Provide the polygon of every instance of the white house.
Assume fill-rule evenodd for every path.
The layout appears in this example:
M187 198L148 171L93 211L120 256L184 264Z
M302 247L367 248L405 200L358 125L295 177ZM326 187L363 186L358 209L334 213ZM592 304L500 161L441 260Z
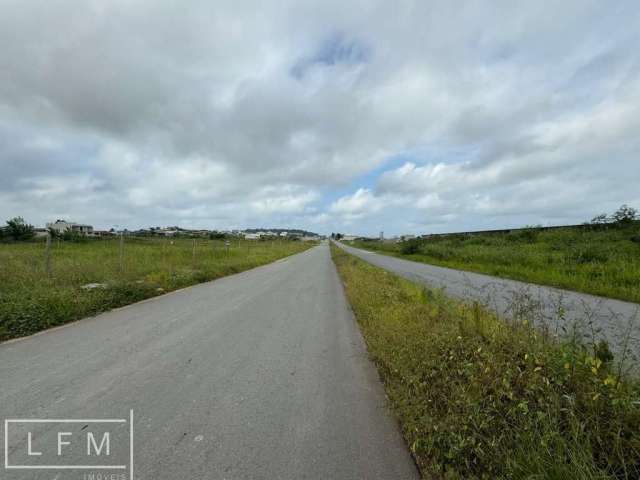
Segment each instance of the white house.
M83 235L93 235L93 226L85 224L80 224L73 222L68 222L64 220L59 219L54 222L50 222L46 224L47 228L55 231L60 234L61 234L67 231L71 231L79 233Z
M244 239L247 240L256 240L260 239L260 234L256 233L248 233L244 234Z

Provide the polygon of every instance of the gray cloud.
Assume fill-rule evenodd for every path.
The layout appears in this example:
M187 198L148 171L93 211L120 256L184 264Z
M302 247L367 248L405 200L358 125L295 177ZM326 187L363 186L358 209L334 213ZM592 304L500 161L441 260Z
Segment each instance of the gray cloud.
M633 1L607 5L594 1L567 1L550 9L542 4L517 5L512 2L478 2L461 7L447 2L333 2L206 2L136 1L96 2L3 0L0 9L0 215L22 214L37 224L62 215L104 226L116 223L134 226L175 223L216 227L280 224L325 230L356 230L364 233L442 230L529 223L579 221L622 202L637 203L640 97L640 14ZM408 158L405 167L393 162L399 155Z

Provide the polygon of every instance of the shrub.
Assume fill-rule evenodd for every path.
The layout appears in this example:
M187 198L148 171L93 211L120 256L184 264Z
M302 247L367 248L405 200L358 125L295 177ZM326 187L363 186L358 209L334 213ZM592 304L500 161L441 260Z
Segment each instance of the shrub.
M26 223L22 217L14 217L6 222L5 232L6 236L12 238L13 240L20 241L28 240L34 237L35 233L32 225Z
M633 223L638 217L638 211L634 208L630 207L626 205L622 205L613 215L613 219L617 224L626 225Z
M401 242L400 250L402 254L409 255L418 253L420 251L421 243L420 239L410 239L405 241Z
M76 243L84 243L88 241L87 237L79 232L70 229L66 229L62 234L58 234L58 239L59 238L65 241Z
M538 237L539 230L534 227L530 228L524 228L526 229L512 231L506 235L507 240L514 242L535 243Z

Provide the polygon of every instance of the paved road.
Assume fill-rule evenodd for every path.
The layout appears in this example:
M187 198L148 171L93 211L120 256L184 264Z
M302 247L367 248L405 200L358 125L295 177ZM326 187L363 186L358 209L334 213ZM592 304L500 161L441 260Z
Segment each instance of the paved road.
M134 478L155 480L166 479L416 479L417 473L396 425L386 408L385 397L376 372L369 360L325 244L284 260L243 273L169 294L25 339L0 344L0 418L127 418L131 408L134 412ZM86 462L81 453L68 454L66 445L62 460L51 450L59 424L34 425L34 450L43 449L43 456L26 458L23 425L16 424L8 442L11 462ZM3 480L33 478L83 479L83 471L54 471L3 471ZM75 436L95 427L71 423L62 428ZM128 445L112 445L112 455L126 456ZM127 425L117 425L114 438L123 438Z
M527 314L539 324L548 327L552 333L562 334L564 328L574 332L574 326L588 338L607 339L615 352L627 351L633 357L640 358L640 305L616 300L510 280L410 261L351 247L337 242L340 247L368 262L411 280L444 289L446 293L459 298L477 300L491 308L503 317L513 317L515 311L518 315ZM629 357L627 364L632 365L634 359ZM625 341L628 337L628 348L625 349Z

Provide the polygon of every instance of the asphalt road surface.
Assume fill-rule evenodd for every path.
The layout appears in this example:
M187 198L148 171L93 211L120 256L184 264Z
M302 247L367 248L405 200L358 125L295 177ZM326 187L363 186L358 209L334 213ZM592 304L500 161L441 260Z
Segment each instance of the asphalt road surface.
M625 364L634 369L634 359L640 358L640 305L632 303L538 285L521 282L410 261L352 247L336 242L344 250L372 264L413 281L444 290L446 294L463 299L478 301L495 311L500 316L510 318L527 316L554 334L563 335L581 334L587 341L604 339L608 341L613 351L621 358L624 351L626 357Z
M272 264L162 296L27 338L0 344L0 416L4 419L127 419L133 409L133 437L134 479L166 479L410 479L419 477L387 404L375 367L370 363L326 244ZM96 473L117 475L105 479L128 479L129 423L103 424L84 422L78 423L10 423L7 443L10 465L94 465L89 469L3 470L3 480L33 478L62 479L98 478ZM101 457L86 457L87 431L100 445L104 432L110 432L110 457L101 449ZM32 453L43 453L39 456L27 455L27 432L32 431ZM122 463L126 470L94 468L98 461L109 467ZM71 433L62 437L61 456L57 455L58 431Z

